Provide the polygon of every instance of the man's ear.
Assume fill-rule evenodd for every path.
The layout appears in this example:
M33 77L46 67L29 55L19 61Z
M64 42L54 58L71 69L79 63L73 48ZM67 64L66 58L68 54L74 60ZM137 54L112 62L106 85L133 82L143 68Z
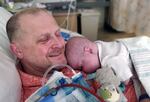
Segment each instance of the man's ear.
M10 47L11 49L14 54L20 59L23 57L23 53L20 47L18 46L16 45L18 44L12 43L11 42Z
M84 52L91 53L93 52L91 48L86 46L84 48Z

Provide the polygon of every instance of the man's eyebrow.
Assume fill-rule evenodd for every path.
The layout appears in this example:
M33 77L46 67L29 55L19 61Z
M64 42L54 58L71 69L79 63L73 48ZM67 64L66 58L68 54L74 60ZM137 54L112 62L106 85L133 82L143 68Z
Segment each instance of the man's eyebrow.
M49 35L54 34L50 32L45 32L47 33L42 33L38 36L41 37L47 35ZM59 28L53 33L55 33L59 31L61 31L61 29Z
M51 34L52 33L46 32L48 33L42 33L38 36L40 37Z

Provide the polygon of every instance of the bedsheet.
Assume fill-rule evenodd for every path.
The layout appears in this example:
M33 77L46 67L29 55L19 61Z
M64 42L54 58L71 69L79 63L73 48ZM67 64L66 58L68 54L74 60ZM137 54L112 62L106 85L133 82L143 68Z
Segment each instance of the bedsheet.
M149 96L150 96L150 85L149 81L150 77L150 44L149 46L150 42L150 38L145 36L140 36L138 37L130 38L119 40L122 42L123 42L128 49L129 53L130 53L131 59L132 62L138 77L144 88Z

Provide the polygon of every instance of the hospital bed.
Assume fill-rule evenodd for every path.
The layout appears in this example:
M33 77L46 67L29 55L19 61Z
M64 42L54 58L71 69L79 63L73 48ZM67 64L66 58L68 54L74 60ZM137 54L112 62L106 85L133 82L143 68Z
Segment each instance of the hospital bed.
M8 11L1 7L0 8L0 102L19 102L21 95L21 81L18 73L16 69L15 64L16 59L11 52L9 48L9 41L7 36L5 27L6 25L7 20L12 16L12 14L8 12ZM127 86L126 95L124 95L131 99L133 100L128 102L136 102L134 95L135 96L133 85L133 83L129 83L131 84ZM74 36L79 35L78 33L67 31L69 30L62 29L63 32L69 33L71 37Z

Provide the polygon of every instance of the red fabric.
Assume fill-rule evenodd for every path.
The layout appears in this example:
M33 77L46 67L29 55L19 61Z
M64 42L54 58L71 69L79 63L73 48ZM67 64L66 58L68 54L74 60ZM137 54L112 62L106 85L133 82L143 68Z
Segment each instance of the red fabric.
M20 70L19 71L22 82L22 97L21 102L23 102L33 93L39 88L42 86L42 78L40 77L35 76L31 75L25 73ZM126 87L125 93L124 93L128 100L128 102L138 102L136 98L134 87L132 82L130 82ZM67 76L70 77L74 74L71 72L71 71L65 68L61 71ZM97 82L93 81L89 83L93 86L93 87L95 90L100 86ZM86 77L86 75L87 74L83 73L84 77Z
M135 91L134 86L132 81L131 80L128 84L127 86L126 84L126 89L124 93L126 97L128 100L128 102L138 102Z
M22 83L22 93L21 102L23 102L33 93L39 88L42 86L42 78L40 77L35 76L31 75L25 73L20 70L19 71Z

